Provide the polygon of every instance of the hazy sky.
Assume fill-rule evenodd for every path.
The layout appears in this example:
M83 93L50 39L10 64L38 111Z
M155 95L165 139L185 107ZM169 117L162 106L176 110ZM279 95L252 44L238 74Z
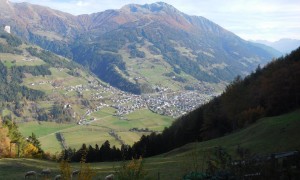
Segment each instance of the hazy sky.
M300 39L300 0L166 0L162 1L172 5L179 10L189 15L194 15L206 17L216 23L228 30L247 40L255 40L260 39L272 41L278 40L284 38ZM83 14L88 14L103 11L107 9L118 9L127 4L143 4L156 2L160 0L9 0L12 2L28 2L34 4L38 4L46 6L76 15Z

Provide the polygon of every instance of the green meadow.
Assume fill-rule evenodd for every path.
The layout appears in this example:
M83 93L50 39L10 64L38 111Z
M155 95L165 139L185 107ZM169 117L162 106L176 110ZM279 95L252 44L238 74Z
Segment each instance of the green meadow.
M120 147L121 143L108 133L112 130L127 144L131 145L135 142L138 141L143 134L147 135L148 133L133 132L129 131L132 128L136 128L143 129L147 128L151 130L160 132L166 127L170 126L173 121L173 118L156 114L147 109L138 110L121 118L113 115L116 109L110 107L106 107L98 111L93 113L87 118L94 118L94 120L85 125L78 125L75 123L63 124L52 122L32 122L20 123L19 126L20 132L26 137L30 136L33 132L38 137L44 150L51 153L59 152L63 149L56 137L56 133L60 133L64 136L67 146L73 148L79 149L83 144L95 146L97 143L100 147L107 139L112 146ZM47 104L43 105L47 107Z

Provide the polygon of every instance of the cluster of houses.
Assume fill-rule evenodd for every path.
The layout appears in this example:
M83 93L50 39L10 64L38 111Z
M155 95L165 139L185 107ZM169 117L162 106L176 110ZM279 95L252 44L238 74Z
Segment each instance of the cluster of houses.
M87 86L85 86L81 84L78 85L65 87L64 90L66 90L67 92L78 91L76 92L88 91L89 89L89 87Z
M134 95L126 93L122 93L119 97L114 97L112 100L113 104L110 106L116 109L116 111L115 115L117 116L121 116L134 112L135 110L142 109L147 107L147 105L142 96L138 95Z
M38 58L34 58L26 57L21 60L31 62L36 60Z
M135 110L147 108L154 112L162 115L171 116L175 118L183 115L188 112L189 112L198 107L198 106L207 102L213 97L213 95L201 94L196 91L184 91L174 92L164 91L160 91L159 93L143 95L135 95L124 93L119 96L115 96L112 100L113 104L110 106L116 109L115 116L122 116L134 112Z
M203 94L198 93L200 92L194 91L178 91L180 92L165 93L161 93L154 95L149 95L144 97L145 100L149 109L154 112L160 114L173 117L176 118L183 115L188 112L192 111L193 110L202 104L206 103L210 100L212 96L211 95Z
M215 96L214 94L204 93L201 91L192 91L184 90L175 92L168 88L158 86L154 87L156 92L151 94L136 95L124 92L110 86L104 85L96 81L89 81L87 85L80 84L73 86L60 87L66 91L66 93L74 91L81 95L86 91L90 91L91 95L90 99L93 100L94 104L97 108L86 107L86 112L82 115L82 119L77 123L81 125L85 124L89 124L90 119L87 120L86 117L90 116L91 114L100 110L105 107L111 107L115 109L115 115L121 118L128 114L140 109L148 109L155 113L163 115L170 116L175 118L179 117L205 103ZM30 85L50 84L54 86L54 82L50 81L42 81L37 83L31 83Z
M120 91L110 86L104 86L96 82L90 82L89 86L85 86L79 85L70 87L67 89L72 89L81 92L90 88L95 90L98 92L92 94L92 99L97 101L98 99L100 104L95 110L87 110L86 116L90 115L92 112L99 111L103 107L109 106L116 109L115 114L117 116L122 117L135 111L141 109L147 108L153 112L163 115L170 116L176 118L183 115L188 112L209 101L213 97L217 94L208 94L210 93L203 94L197 91L177 91L175 92L167 88L157 86L156 89L157 93L140 95L136 95ZM110 103L103 103L104 96L102 95L106 93L113 94L109 99Z
M54 82L50 81L41 81L34 83L30 83L31 86L42 85L47 84L51 84Z

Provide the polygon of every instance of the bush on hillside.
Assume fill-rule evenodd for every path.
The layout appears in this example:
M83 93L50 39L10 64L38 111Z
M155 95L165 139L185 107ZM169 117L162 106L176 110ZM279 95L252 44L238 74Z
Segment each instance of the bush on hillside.
M119 168L117 170L116 168L116 173L119 180L140 180L145 178L146 174L146 172L144 168L143 163L144 163L142 158L141 157L138 159L134 159L134 157L131 161L127 162L123 162Z

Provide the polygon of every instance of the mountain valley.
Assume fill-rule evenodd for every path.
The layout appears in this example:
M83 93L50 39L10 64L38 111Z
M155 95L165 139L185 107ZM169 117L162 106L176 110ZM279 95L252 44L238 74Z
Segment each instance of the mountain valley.
M4 82L9 86L15 82L6 80L12 76L9 71L19 70L17 81L24 87L41 94L39 97L32 99L26 95L26 92L21 95L11 94L13 88L18 92L19 87L11 87L9 91L5 91L6 87L2 85L2 89L0 94L2 98L1 113L1 117L12 119L19 124L21 132L26 136L30 136L33 131L40 138L43 148L51 152L60 151L60 145L55 137L57 133L63 134L67 132L66 144L76 144L70 147L78 147L86 140L79 140L80 135L80 131L85 132L91 128L88 126L94 126L94 132L103 135L102 141L93 133L89 133L90 139L97 139L89 143L97 143L102 144L105 140L109 139L114 145L119 146L124 143L131 144L136 141L144 134L161 131L172 123L173 119L191 111L209 100L216 95L213 90L208 89L202 93L195 91L174 91L170 89L159 86L155 87L155 93L140 95L136 95L124 92L110 86L106 83L100 80L81 66L67 59L58 56L33 45L22 43L21 39L2 31L0 41L0 61L4 71L9 73L1 75L6 76ZM117 140L109 132L123 134ZM71 127L78 130L70 132L63 129ZM52 130L45 130L50 127L55 128ZM48 144L55 145L49 147ZM147 114L148 118L143 116ZM157 120L150 120L154 118Z
M31 177L38 179L60 178L65 179L106 179L110 176L121 179L242 179L249 177L256 179L300 179L299 127L300 123L300 48L297 41L284 40L273 44L260 41L247 41L204 17L185 14L169 4L162 2L141 5L137 4L128 4L118 9L112 9L90 14L74 15L39 5L0 0L0 178L15 179Z
M55 53L59 54L72 59L90 70L102 80L119 89L136 94L153 92L156 86L164 86L173 90L193 89L203 91L203 85L221 92L227 83L238 75L246 76L259 65L263 66L271 59L280 55L276 50L268 51L250 42L244 40L203 17L189 16L179 11L171 5L162 2L142 5L130 4L118 10L109 10L88 15L75 16L45 7L23 3L6 3L2 0L3 14L0 19L0 23L11 27L11 31L25 39Z
M59 150L59 144L55 136L59 133L66 136L66 144L78 148L84 141L77 140L80 133L73 131L63 130L66 126L55 125L55 123L71 123L85 126L90 125L101 126L95 127L94 131L104 135L102 142L96 141L101 144L108 139L115 145L119 146L124 143L131 144L136 141L144 134L161 131L172 123L173 118L177 118L205 103L222 92L226 84L238 74L246 75L260 64L263 65L275 55L276 51L267 51L239 38L230 32L202 17L188 16L167 3L157 3L142 5L133 4L125 6L118 10L109 10L95 14L75 16L45 7L23 3L14 3L3 1L1 5L2 11L0 22L10 29L10 33L15 35L9 35L3 32L1 42L4 50L1 54L1 60L8 70L15 67L26 68L30 66L34 69L44 67L47 74L34 74L22 70L19 81L25 87L44 93L42 98L27 102L29 98L20 97L18 107L9 102L2 105L2 117L8 117L20 123L20 130L28 137L32 132L27 130L35 127L37 122L42 129L52 125L56 131L51 131L48 137L35 131L42 140L42 145L47 149L53 152ZM20 44L15 47L4 41L13 40L16 34L24 41L29 41L64 57L59 57L47 51L27 44ZM90 128L75 127L79 131L84 132ZM47 147L44 142L51 142L56 147ZM143 118L142 112L147 114L148 118ZM94 139L94 133L90 133L90 139ZM66 58L70 58L82 65L77 64ZM158 121L148 122L153 117ZM4 49L15 49L15 53ZM230 49L236 49L233 53Z

